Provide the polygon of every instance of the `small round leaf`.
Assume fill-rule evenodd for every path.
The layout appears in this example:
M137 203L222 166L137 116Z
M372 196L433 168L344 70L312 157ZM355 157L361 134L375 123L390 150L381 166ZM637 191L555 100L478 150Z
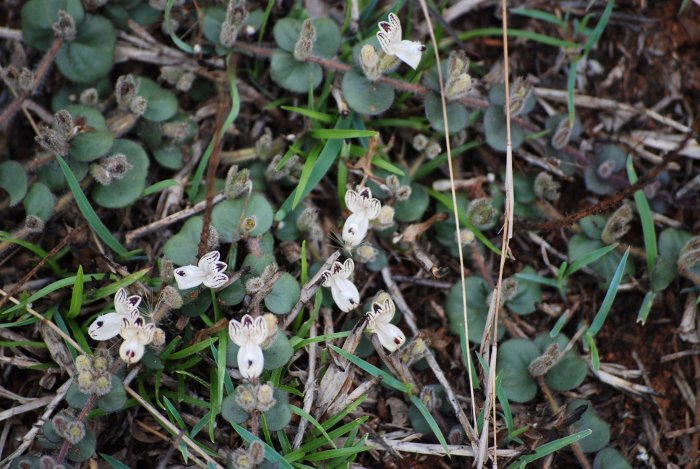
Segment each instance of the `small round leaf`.
M72 446L71 447L68 452L68 459L74 462L82 462L87 460L92 457L93 453L95 452L96 442L96 437L93 431L87 428L84 438L77 444Z
M193 217L185 223L179 233L170 238L164 245L163 250L165 256L177 266L188 265L196 265L197 262L198 246L203 225L203 221L202 217Z
M66 109L71 115L74 121L84 121L84 123L89 129L76 135L70 142L70 149L69 156L78 161L87 162L95 160L106 154L112 146L114 141L114 137L108 129L104 118L101 112L94 108L82 105L70 105Z
M504 390L509 401L520 403L527 402L534 398L537 392L537 386L530 374L528 368L529 364L541 354L538 348L532 341L526 339L511 339L502 343L499 347L497 361L497 373L503 377L502 384Z
M275 314L288 314L298 301L300 296L300 286L296 279L285 271L275 282L269 294L265 297L264 301L266 306L269 311Z
M296 61L290 53L280 50L275 50L272 56L270 68L270 73L271 77L277 84L290 91L297 93L308 93L310 88L314 89L320 85L323 77L321 66L315 63L303 62Z
M52 191L58 191L67 188L67 183L58 163L55 161L51 161L50 163L40 168L37 174L37 180L43 183ZM88 169L88 164L83 162L78 161L72 158L68 158L66 161L69 167L78 181L82 180L87 175Z
M216 229L221 241L226 242L231 242L239 237L233 235L239 231L239 226L243 218L255 216L256 220L256 227L250 232L250 236L258 236L268 231L272 225L274 217L273 209L265 197L259 193L252 193L246 203L246 199L227 200L217 205L212 212L212 224ZM244 209L246 214L241 216Z
M56 58L56 63L61 73L70 80L77 83L92 83L104 76L111 70L114 63L114 55L116 40L116 33L110 21L103 17L92 15L86 15L85 20L78 28L75 40L64 44L61 48Z
M442 107L442 102L440 96L433 92L429 92L424 101L425 111L426 116L434 130L438 132L444 133L445 129ZM465 129L469 124L469 115L467 109L463 104L456 102L447 102L447 113L449 129L449 133L452 134Z
M74 381L69 387L66 393L65 398L67 404L71 407L76 409L80 409L84 408L90 398L90 394L85 394L81 392L77 384Z
M385 83L370 81L361 73L353 69L345 74L342 81L342 91L349 107L360 114L371 115L378 115L389 109L394 99L394 91L392 87Z
M632 467L618 450L610 447L606 447L597 453L593 463L593 469L632 469Z
M112 375L112 386L110 392L100 397L97 402L98 407L103 411L108 413L117 411L123 408L126 403L127 398L122 379L116 375Z
M10 195L10 206L14 206L22 200L27 192L28 179L26 172L21 164L12 160L11 160L0 163L0 188L5 190Z
M568 409L570 413L582 405L588 405L588 409L581 415L580 419L572 424L572 428L574 432L590 429L592 432L589 436L578 441L578 443L584 453L590 453L599 451L607 445L610 439L610 426L604 421L598 417L590 402L585 400L575 400L568 405Z
M177 111L178 103L176 97L172 92L161 87L151 79L143 77L139 77L140 83L138 95L146 99L147 103L146 110L143 115L145 119L156 122L161 122L169 119L174 116Z
M402 222L412 222L420 220L429 204L429 195L423 186L416 183L410 185L412 190L411 195L407 200L397 203L395 207L395 220Z
M221 401L221 416L230 423L241 424L247 421L250 416L247 412L236 403L235 398L236 391L235 390Z
M576 351L572 349L567 352L556 365L551 368L545 375L546 382L550 389L560 392L569 391L575 389L584 381L587 374L588 367L585 361ZM564 349L570 340L564 334L560 334L553 338L547 333L539 335L535 340L535 343L539 348L541 352L545 351L549 345L555 342L559 344L560 350Z
M24 43L39 50L44 51L48 50L55 38L55 36L52 26L58 19L58 14L59 10L66 11L75 21L76 25L80 25L84 19L84 12L81 0L31 0L22 7L21 14L21 22L22 36Z
M149 164L148 156L142 147L136 142L129 140L120 139L115 141L110 151L115 154L120 153L125 155L132 168L120 179L114 180L107 186L97 185L94 189L92 194L93 198L98 205L107 208L121 208L132 204L138 199L144 190Z
M273 370L285 366L291 358L294 350L284 332L278 331L272 343L269 347L263 350L264 360L264 370Z
M276 401L275 405L269 410L264 413L268 428L271 431L279 431L285 428L291 420L292 415L289 407L288 398L288 394L284 391L278 388L274 388L273 395Z
M35 182L30 188L23 201L23 204L27 215L33 215L41 219L42 221L47 222L53 213L55 201L55 197L47 186L40 182Z
M487 142L495 151L506 152L506 119L501 106L491 105L485 113L483 121L485 137ZM524 134L520 126L515 123L511 122L511 141L513 150L517 149L522 143L524 139Z
M153 155L156 161L162 166L166 168L175 170L180 169L183 165L183 161L184 157L180 148L172 145L168 145L157 149L153 151Z

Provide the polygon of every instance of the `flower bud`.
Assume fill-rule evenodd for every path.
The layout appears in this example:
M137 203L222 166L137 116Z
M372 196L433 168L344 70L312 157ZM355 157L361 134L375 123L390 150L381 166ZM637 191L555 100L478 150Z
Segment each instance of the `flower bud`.
M481 227L490 225L496 221L497 213L496 209L491 204L489 198L479 198L471 201L468 206L467 213L468 218L478 227Z
M313 54L313 47L316 37L316 32L312 20L307 18L302 25L299 37L294 48L294 58L297 60L302 62L307 60Z
M52 420L53 425L55 429L58 434L63 436L63 434L66 430L69 422L69 419L64 414L60 414L55 416Z
M412 191L411 187L408 185L404 185L399 187L395 194L397 202L402 202L407 200L410 198Z
M612 175L615 170L616 165L613 161L607 160L599 164L597 171L598 176L603 179L609 179Z
M360 64L366 78L371 81L375 81L382 76L382 72L380 58L373 46L369 44L365 44L361 49L360 54Z
M257 219L256 215L252 215L245 218L244 219L241 224L241 230L244 235L248 236L257 226Z
M43 221L38 217L34 215L27 215L25 219L25 228L27 232L32 234L35 233L39 233L43 231L45 225Z
M420 399L428 410L432 413L436 411L441 406L442 402L440 398L437 395L435 387L431 386L425 386L421 391L420 395Z
M39 469L55 469L56 465L56 462L53 457L52 457L48 455L44 455L39 458Z
M75 360L75 364L76 368L79 373L88 372L92 369L92 362L89 356L85 355L78 355Z
M547 373L550 369L560 361L562 354L558 343L555 342L550 344L542 355L533 360L528 367L529 372L531 376L536 377L542 376Z
M428 344L422 337L418 336L412 340L402 349L401 358L402 362L409 366L422 359L428 350Z
M176 310L181 308L183 304L183 300L181 296L177 290L169 285L164 287L161 293L161 297L163 301L170 309L174 309Z
M573 130L568 118L565 118L560 121L552 136L551 143L552 147L558 150L563 149L570 141Z
M270 347L275 340L278 333L279 333L278 320L277 315L270 313L265 313L263 316L267 329L267 336L265 340L261 345L261 348L264 350Z
M525 111L525 104L532 93L532 86L521 77L516 78L511 87L510 100L510 112L511 116L515 116L519 115Z
M457 132L456 132L450 136L450 143L452 148L455 148L462 145L466 142L468 134L466 130L464 129L463 129Z
M451 101L459 99L465 96L472 89L472 81L468 72L469 66L469 60L463 51L451 53L448 59L448 67L445 88L445 95L447 99Z
M121 153L117 153L108 157L101 159L99 164L108 172L113 179L122 179L126 173L133 168L133 165L130 163L125 155Z
M253 469L254 464L247 452L242 449L238 449L230 455L229 459L230 465L233 469Z
M163 280L172 278L173 274L174 267L172 263L173 262L168 259L164 257L161 260L160 267L159 271L160 277Z
M207 239L207 247L206 251L208 252L216 249L219 244L219 235L217 231L213 225L210 225L209 227Z
M107 372L112 364L112 358L107 352L99 351L99 349L92 361L94 370L99 373Z
M163 329L159 328L155 328L153 335L153 338L151 344L155 347L160 347L165 344L166 340L166 335Z
M39 125L39 134L35 137L35 141L44 149L51 153L63 156L67 155L69 152L69 140L68 136L57 131L45 125Z
M129 111L136 116L140 116L144 114L147 108L148 102L144 97L140 96L136 96L129 104Z
M76 27L74 18L67 12L63 10L58 10L58 19L52 26L55 36L63 38L65 41L69 42L74 40L76 36Z
M263 462L264 458L264 453L265 449L263 445L260 441L254 441L250 443L247 453L254 464L259 464Z
M132 102L136 98L140 84L140 80L135 79L133 75L127 74L128 75L123 75L118 78L115 88L115 94L118 107L123 110L129 110Z
M426 148L430 141L426 135L422 134L418 134L413 137L412 144L413 148L417 151L422 151Z
M245 3L237 0L230 0L228 4L225 19L221 26L221 30L219 38L222 45L227 48L232 47L236 40L240 30L244 24L248 16L248 12L245 7Z
M268 383L259 386L257 392L257 409L262 412L265 412L269 410L276 404L276 400L274 397L274 388Z
M78 373L77 382L78 387L82 393L87 394L92 394L95 390L94 385L94 381L92 373L88 371Z
M684 272L694 267L700 260L700 236L694 236L688 240L679 253L677 264L679 271Z
M538 198L554 202L559 198L560 194L559 192L560 186L559 182L554 179L550 173L542 172L536 176L533 187L535 193Z
M381 209L377 218L379 225L383 227L387 227L395 222L394 221L395 209L388 205L383 205Z
M631 203L625 203L615 211L606 222L601 234L601 240L607 244L612 244L624 236L630 230L630 223L633 218L633 211Z
M265 287L265 283L262 277L254 277L246 281L245 286L246 292L249 294L254 294L261 290Z
M372 262L377 259L378 252L375 247L368 243L363 243L357 248L355 252L357 260L362 263L367 263Z
M193 73L188 71L188 72L183 73L175 85L177 90L184 92L189 92L196 78L196 77Z
M398 191L401 186L400 180L399 180L397 176L392 174L392 175L387 176L385 182L391 193L394 194Z
M464 228L460 230L460 238L462 245L463 246L467 246L473 244L475 240L475 237L474 232L467 228Z
M100 396L108 394L112 388L112 375L108 372L98 376L94 381L93 389L94 393Z
M306 207L300 215L297 220L297 227L300 231L305 232L309 231L314 225L318 224L318 209L315 207Z
M430 142L432 143L429 143L425 150L425 154L428 159L432 160L439 156L442 151L442 149L439 143L435 142Z
M112 181L112 176L104 167L99 164L91 164L89 168L90 174L98 183L104 186L110 185Z
M249 173L247 169L238 170L238 166L234 165L228 171L225 183L224 193L227 199L237 199L252 192L252 182L249 177Z
M518 292L518 283L517 279L511 277L506 279L502 282L501 297L500 299L502 303L509 301L515 297Z
M18 70L13 65L0 69L0 75L8 86L19 92L30 91L33 89L34 81L34 76L32 71L25 67Z
M235 403L248 413L252 413L256 408L256 398L248 386L241 385L236 388Z
M163 135L177 142L184 141L188 136L190 129L190 122L186 120L182 121L169 122L163 123L161 127L163 132Z
M68 422L64 430L61 434L68 442L74 445L78 444L85 436L85 426L83 422L75 420Z
M461 445L464 439L464 435L463 431L461 427L455 424L449 431L447 436L447 440L450 445Z
M92 88L87 88L81 92L79 99L80 103L87 106L95 107L99 102L99 94L96 89L91 87Z

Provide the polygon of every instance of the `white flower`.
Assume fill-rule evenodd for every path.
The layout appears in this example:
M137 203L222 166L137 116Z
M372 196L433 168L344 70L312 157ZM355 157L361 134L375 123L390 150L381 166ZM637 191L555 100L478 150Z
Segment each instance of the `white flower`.
M142 299L139 295L129 296L126 289L121 288L114 297L114 305L115 311L98 316L93 323L89 326L88 333L92 339L103 341L110 339L119 334L121 325L121 320L129 315L132 311L138 311L138 307Z
M395 56L413 68L416 69L421 59L421 53L426 49L424 45L416 41L402 40L402 31L399 19L394 13L389 13L388 18L388 22L382 22L378 23L380 31L376 33L377 38L385 54Z
M138 362L142 357L145 351L145 346L152 342L156 331L156 327L153 323L146 324L144 319L136 310L130 312L129 315L121 319L121 325L119 333L124 341L121 345L119 350L120 356L127 364L132 364Z
M331 289L332 296L335 302L342 311L349 312L360 304L360 297L358 289L349 279L354 270L354 263L352 259L348 259L342 264L339 262L334 262L330 269L326 271L322 274L323 282L323 286Z
M345 195L345 202L348 208L352 213L347 219L343 227L342 236L343 241L351 247L358 246L362 241L366 235L369 225L370 220L376 219L379 215L382 207L380 201L372 196L371 190L367 187L363 187L357 192L352 190L348 190Z
M218 251L213 251L200 258L197 266L189 265L178 268L174 270L174 276L180 290L190 289L198 286L202 284L206 287L211 288L218 288L225 284L228 280L228 276L223 273L227 268L227 264L219 261L220 255Z
M268 334L268 327L263 316L255 318L245 314L240 322L232 319L229 323L229 336L234 343L240 347L237 356L238 367L240 372L243 377L250 380L259 377L263 370L264 361L263 352L261 346L266 339Z
M406 339L402 331L396 326L390 323L395 313L395 304L391 298L386 298L382 303L378 302L372 303L371 310L366 313L367 326L366 330L371 333L377 334L379 340L383 347L392 352L396 351L405 343Z

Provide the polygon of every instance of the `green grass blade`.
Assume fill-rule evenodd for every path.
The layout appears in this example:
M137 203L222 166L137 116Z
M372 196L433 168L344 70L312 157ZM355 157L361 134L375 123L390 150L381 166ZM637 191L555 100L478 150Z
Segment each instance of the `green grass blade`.
M294 198L292 204L292 209L296 208L301 199L308 184L321 149L321 145L316 145L312 150L307 157L302 170L297 187L297 189L294 193Z
M587 429L542 445L537 448L534 453L523 456L512 464L508 466L508 469L513 469L517 468L522 469L526 467L529 463L539 460L576 442L588 436L592 433L592 430Z
M326 123L333 123L335 119L331 115L317 111L309 109L292 106L280 106L280 108L287 111L294 112L318 121Z
M644 326L646 322L655 298L657 293L650 291L646 293L646 294L639 311L637 319L637 323L641 323Z
M598 41L607 25L609 21L615 2L615 0L608 0L606 7L602 14L600 19L591 33L584 47L583 55L587 54L594 46Z
M17 245L26 249L34 254L41 259L44 259L48 257L48 252L43 249L39 246L21 239L12 238L11 234L4 231L0 231L0 242L6 242ZM53 272L58 275L63 275L65 271L58 264L55 257L59 257L60 253L58 253L52 258L46 261ZM65 248L69 249L71 248L67 247ZM62 250L61 252L66 252Z
M556 38L537 33L527 30L514 29L508 28L508 37L521 38L546 45L568 49L576 49L581 46L577 43ZM466 32L458 34L459 40L466 41L476 37L502 37L503 33L502 28L488 28L472 29Z
M547 278L539 275L534 274L522 273L518 273L514 275L516 278L528 281L555 288L558 288L559 286L556 280Z
M145 268L135 272L104 287L98 289L91 293L86 294L86 296L83 301L85 303L90 303L116 294L119 289L128 287L141 279L150 272L150 268Z
M588 253L575 260L565 271L565 277L568 277L579 270L603 257L616 248L617 244L606 246L595 250Z
M164 12L164 22L165 28L174 44L182 51L191 54L195 53L193 47L183 41L176 35L172 26L171 13L172 8L175 0L168 0Z
M323 335L301 340L297 337L291 340L290 341L295 350L298 350L312 343L322 342L342 338L348 337L351 332L349 331L342 331L340 332L332 333ZM296 342L294 339L297 339Z
M635 203L640 217L643 233L645 248L647 267L650 274L654 271L658 257L657 244L654 221L649 203L643 190L637 190L634 194ZM634 169L632 158L630 154L627 159L626 167L629 180L631 184L635 184L638 178Z
M140 197L142 198L162 191L170 187L176 186L180 184L177 180L173 179L165 179L154 184L144 189Z
M381 378L385 384L401 392L409 392L409 387L404 384L387 372L371 364L360 358L355 356L336 346L329 344L329 348L330 348L369 374L373 376Z
M420 399L416 396L411 396L411 401L418 409L427 422L431 429L443 448L447 455L450 456L448 445L446 440L433 416Z
M310 455L305 458L306 461L313 462L321 461L343 457L345 458L373 449L373 447L361 444L356 446L323 451Z
M615 298L625 270L627 260L630 252L630 248L628 248L617 266L615 273L601 305L587 333L589 335L594 336L599 332L603 325L611 308Z
M247 430L239 425L232 423L231 424L233 428L246 442L250 443L254 441L259 441L265 448L265 456L268 461L278 464L280 468L293 469L293 466L271 446L266 443L259 438L255 436Z
M502 376L498 374L496 381L496 395L500 404L501 404L503 416L508 430L508 435L512 434L514 429L512 412L506 395L502 385Z
M432 160L428 161L419 167L411 177L414 182L426 176L443 164L447 162L448 155L445 151ZM473 142L468 142L451 150L452 160L464 153L470 150L478 147L482 145L482 142L472 141ZM474 112L477 116L481 116L481 112Z
M210 338L197 343L171 354L168 358L168 360L176 360L188 357L197 353L209 347L212 342L213 338Z
M165 409L168 413L177 423L181 430L187 429L185 423L180 414L171 401L167 397L163 396L163 401Z
M378 135L378 132L373 130L347 129L317 129L309 131L309 135L314 138L321 139L344 139L368 137L373 137Z
M377 167L385 170L396 175L401 176L405 175L404 171L390 162L376 155L372 159L372 164Z
M521 8L510 9L510 13L514 14L527 17L544 21L551 23L560 27L564 27L565 23L561 19L555 15L551 13L540 10L535 9Z
M317 160L317 163L312 172L306 187L302 191L297 187L288 197L275 216L275 220L279 221L283 219L287 212L292 211L292 204L295 199L300 200L313 190L321 181L335 161L339 153L342 146L343 140L332 139L327 141ZM341 118L337 121L335 129L346 129L351 121L347 118ZM297 197L297 191L301 192L301 196Z
M600 359L599 354L595 340L594 336L586 334L584 337L585 343L590 352L590 358L593 369L597 372L600 370Z
M80 185L72 171L61 156L56 155L57 160L77 204L81 212L90 226L102 241L120 257L127 260L131 255L111 233L98 217L81 188Z
M295 414L305 419L310 423L325 437L328 442L333 448L338 448L333 441L324 429L322 425L312 416L309 413L298 407L290 404L290 410Z
M30 303L35 302L47 295L65 287L73 286L77 278L75 275L67 278L56 281L39 290L35 293L24 299L17 304L4 311L0 314L5 315L18 311L22 311ZM83 276L84 281L101 280L105 277L105 274L87 274Z
M99 453L102 458L115 469L131 469L130 467L121 462L115 458L109 455L103 453Z
M68 319L76 317L79 313L82 306L82 299L84 280L83 270L82 265L79 265L78 270L76 275L76 279L71 295L71 300L69 310L66 316Z

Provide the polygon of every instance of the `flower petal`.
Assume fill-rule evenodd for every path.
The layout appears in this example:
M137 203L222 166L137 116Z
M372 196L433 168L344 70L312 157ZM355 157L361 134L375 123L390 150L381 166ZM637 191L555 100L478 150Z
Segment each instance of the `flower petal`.
M136 295L128 296L127 290L123 288L120 288L115 296L114 300L115 310L118 314L125 315L132 311L137 309L142 300L141 296Z
M213 251L201 257L198 263L198 267L203 271L210 273L221 273L225 271L227 267L227 264L223 262L219 262L220 254L218 251Z
M119 350L120 356L127 364L132 364L138 362L142 357L145 351L145 346L140 341L136 339L130 340L125 340L121 345Z
M353 247L359 245L366 236L369 224L369 220L363 210L349 216L343 227L342 238L346 243Z
M110 339L120 334L121 320L123 316L115 312L111 312L97 317L93 323L89 326L88 333L91 338L102 341Z
M396 326L392 324L378 323L375 322L375 332L382 346L391 352L398 350L405 342L406 338L403 332Z
M345 197L345 203L348 209L353 213L357 212L363 209L361 205L359 196L357 192L353 190L347 190Z
M239 348L237 356L238 367L240 372L243 377L250 380L251 379L259 377L263 370L264 360L263 352L261 347L250 342L248 342Z
M348 312L352 310L360 304L360 297L359 292L354 284L349 280L336 276L331 284L331 290L332 296L335 302L340 309L345 312Z
M202 271L199 267L192 265L187 265L174 270L174 276L180 290L190 289L198 286L203 283L207 275L207 271Z
M425 50L425 46L419 42L415 41L402 40L396 44L394 44L392 48L396 56L415 70L421 61L422 51Z
M215 289L220 287L224 285L229 279L228 275L221 273L216 273L206 277L203 282L206 287Z

